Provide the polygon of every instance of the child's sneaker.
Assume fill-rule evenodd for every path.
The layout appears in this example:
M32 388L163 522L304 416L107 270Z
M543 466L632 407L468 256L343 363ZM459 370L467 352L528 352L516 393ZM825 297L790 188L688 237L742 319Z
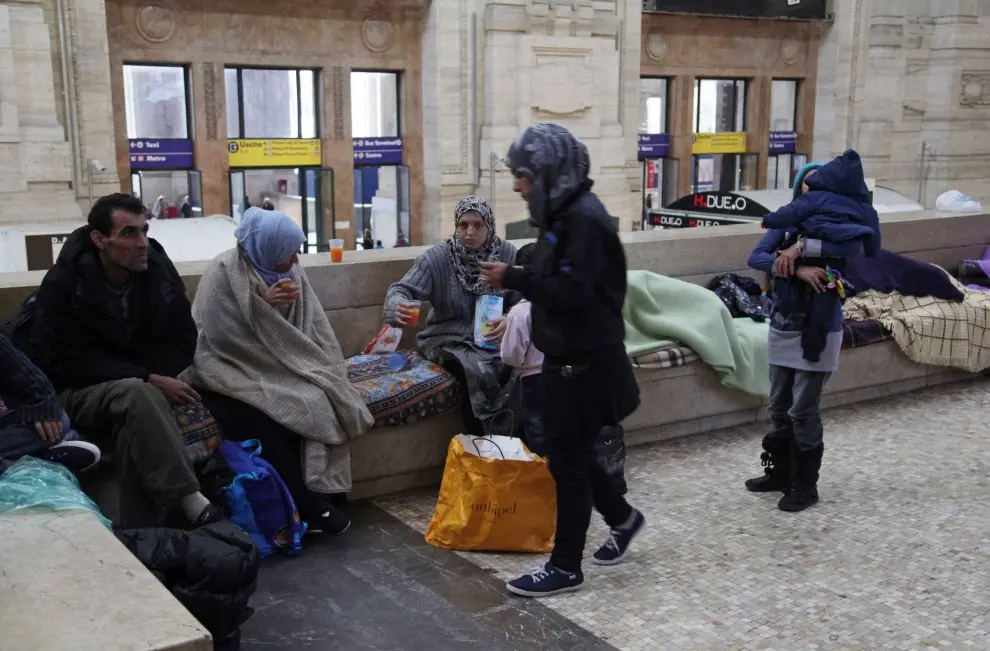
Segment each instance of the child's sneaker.
M583 574L579 571L575 573L569 573L559 569L549 562L532 572L506 584L508 591L519 596L530 597L545 597L578 590L583 585Z
M632 541L639 533L645 524L645 517L638 511L634 510L631 523L625 527L612 529L606 541L593 555L593 563L600 565L614 565L620 563L624 557Z

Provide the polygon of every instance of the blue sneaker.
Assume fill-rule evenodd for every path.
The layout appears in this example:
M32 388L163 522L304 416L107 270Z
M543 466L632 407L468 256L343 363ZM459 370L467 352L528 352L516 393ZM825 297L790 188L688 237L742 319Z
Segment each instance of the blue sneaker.
M579 571L575 573L568 573L555 567L548 561L545 565L535 570L531 573L523 576L506 584L508 591L519 596L530 597L545 597L578 590L583 585L583 574Z
M630 527L612 529L606 541L593 555L593 563L600 565L614 565L620 563L627 552L632 541L640 532L645 524L645 517L638 511L634 511L633 521Z

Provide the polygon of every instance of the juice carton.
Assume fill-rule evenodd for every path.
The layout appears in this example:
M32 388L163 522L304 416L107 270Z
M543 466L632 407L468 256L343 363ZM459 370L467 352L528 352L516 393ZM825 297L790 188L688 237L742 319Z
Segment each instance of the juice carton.
M501 317L503 313L503 298L499 296L484 295L477 298L475 310L474 327L474 341L479 347L491 350L499 349L497 344L487 342L485 338L490 334L492 329L491 322Z

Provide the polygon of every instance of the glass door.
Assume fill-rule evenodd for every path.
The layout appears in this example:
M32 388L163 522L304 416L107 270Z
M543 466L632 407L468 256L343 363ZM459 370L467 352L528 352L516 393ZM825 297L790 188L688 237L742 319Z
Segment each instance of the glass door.
M329 221L331 233L335 233L334 220L334 191L333 170L329 168L316 169L310 168L299 170L300 193L303 199L302 206L302 226L307 238L303 253L329 252L329 240L332 236L327 236L325 224Z

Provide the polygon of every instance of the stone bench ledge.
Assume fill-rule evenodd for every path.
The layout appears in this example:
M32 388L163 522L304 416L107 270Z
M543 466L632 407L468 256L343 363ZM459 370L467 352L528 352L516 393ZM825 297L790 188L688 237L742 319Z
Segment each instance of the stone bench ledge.
M38 512L0 514L0 644L4 651L150 651L213 651L212 637L147 569L90 513L80 511Z

